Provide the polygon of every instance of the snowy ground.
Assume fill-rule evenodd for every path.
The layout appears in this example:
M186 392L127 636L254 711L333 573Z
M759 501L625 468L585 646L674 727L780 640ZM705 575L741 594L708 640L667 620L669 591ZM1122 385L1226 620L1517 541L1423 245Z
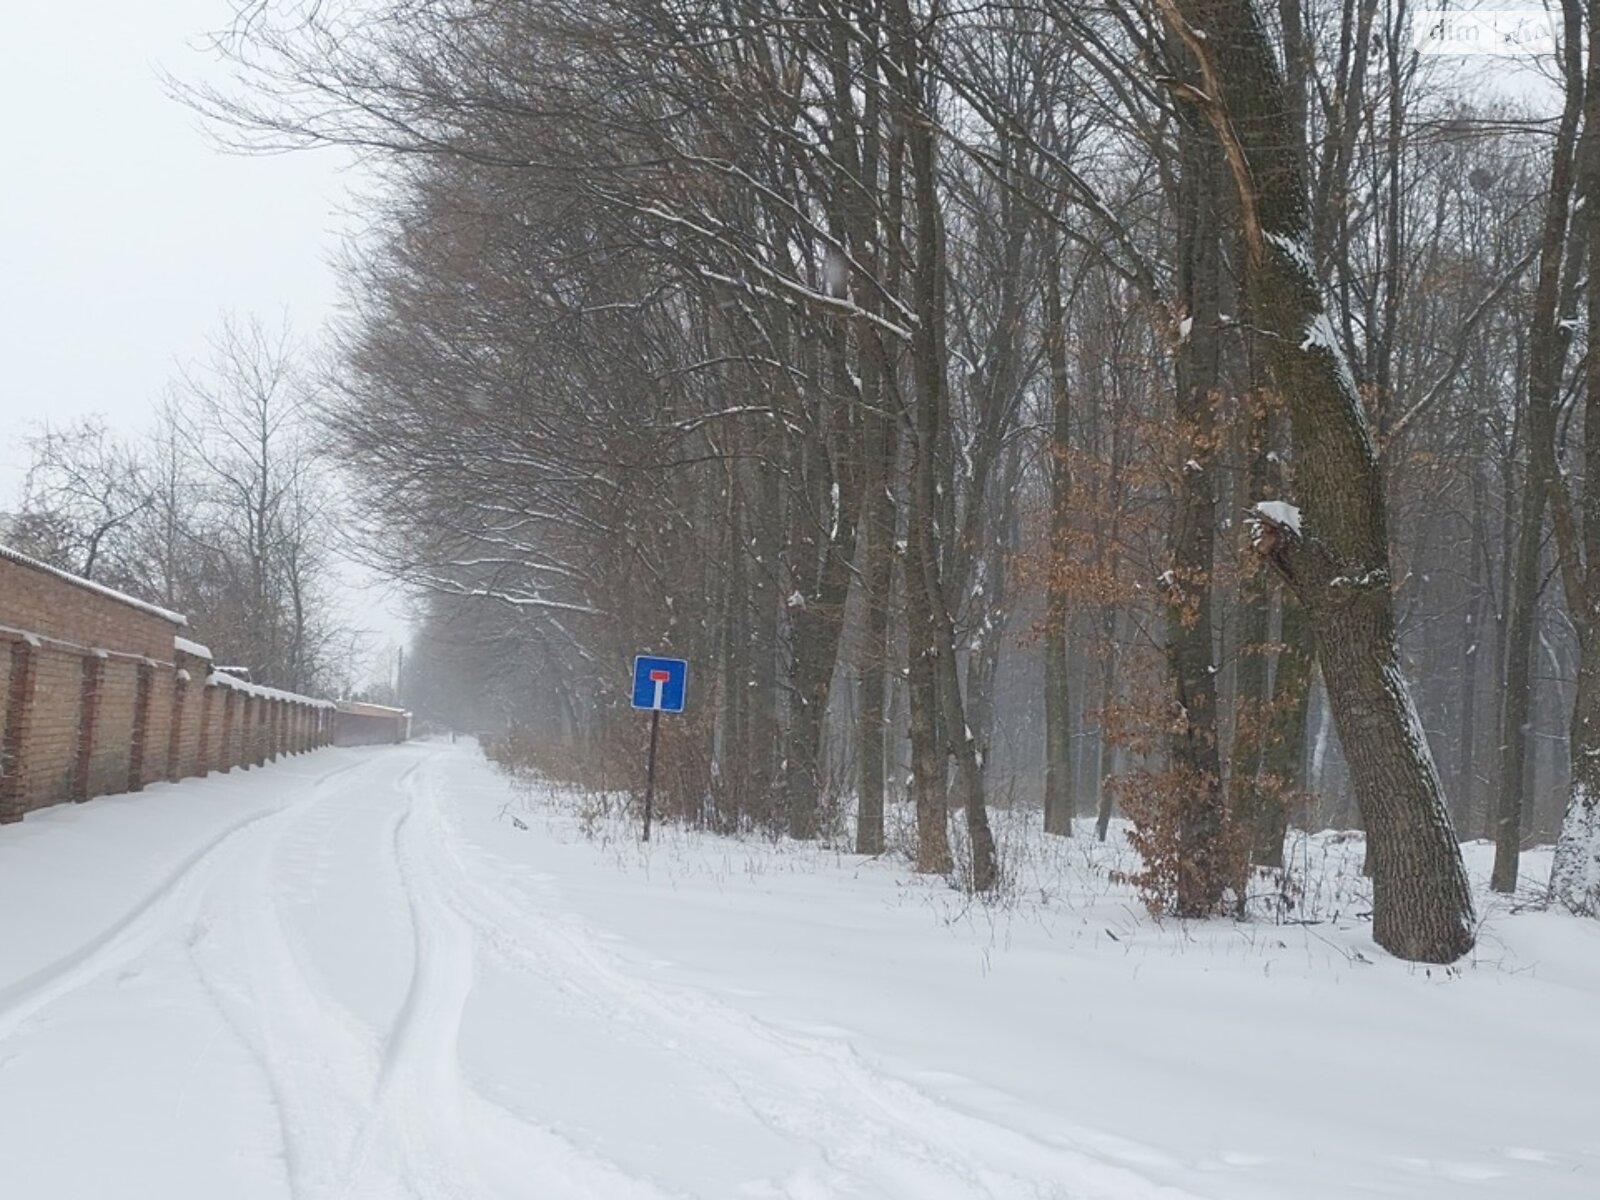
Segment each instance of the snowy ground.
M36 1200L460 1197L465 1198L1112 1198L1597 1197L1600 1188L1600 924L1492 910L1477 958L1454 971L1411 969L1374 948L1361 915L1358 845L1320 838L1306 845L1320 925L1153 923L1104 873L1118 849L1013 842L1013 902L978 908L895 862L665 831L646 849L569 797L513 787L464 743L326 751L260 770L50 810L0 831L0 1197Z

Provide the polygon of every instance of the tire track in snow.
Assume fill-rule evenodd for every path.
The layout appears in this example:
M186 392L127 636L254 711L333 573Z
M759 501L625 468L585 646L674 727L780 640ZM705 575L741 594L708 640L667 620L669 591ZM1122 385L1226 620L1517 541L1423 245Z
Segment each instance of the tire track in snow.
M319 790L362 763L340 766L310 781L311 794L299 801L251 814L225 827L173 867L158 884L106 928L65 955L0 990L0 1042L8 1039L36 1013L134 961L175 928L192 922L198 894L251 831L259 832L266 823L291 820L294 811L314 803Z
M277 859L290 837L321 819L313 805L300 805L291 814L295 819L275 826L238 871L219 881L207 897L206 930L188 947L192 964L221 1014L260 1066L275 1103L290 1193L299 1200L338 1195L345 1183L353 1115L364 1110L371 1081L381 1064L381 1039L320 990L289 937L278 899Z
M461 1017L473 981L471 929L433 895L430 881L419 871L410 782L420 763L414 762L398 779L363 781L363 789L406 798L406 807L376 830L399 877L414 949L411 979L396 1019L385 1035L361 1023L320 987L316 972L307 966L277 900L276 860L298 827L286 822L259 846L247 869L214 887L211 935L191 946L191 957L213 1000L263 1070L277 1108L290 1192L299 1200L385 1200L408 1195L434 1200L527 1196L529 1179L539 1179L539 1196L588 1200L663 1200L662 1194L575 1147L550 1130L521 1123L471 1090L461 1078L454 1051ZM317 818L307 807L298 811L301 827ZM386 758L369 765L395 767L405 759Z
M405 998L385 1041L368 1109L352 1140L351 1160L341 1196L392 1195L398 1187L432 1198L467 1197L479 1194L471 1157L465 1146L461 1080L455 1049L462 1017L473 982L473 949L470 929L426 895L427 879L418 877L415 861L412 781L421 763L408 769L395 786L406 796L406 807L387 830L389 856L404 895L412 935L413 967Z
M621 1200L666 1200L659 1190L584 1151L546 1127L524 1121L474 1091L463 1077L457 1052L461 1023L475 975L474 933L470 925L440 897L437 880L427 872L425 841L431 831L418 815L418 763L401 776L396 787L405 794L406 808L389 829L390 858L405 898L413 936L413 972L403 1004L387 1036L369 1111L353 1141L352 1161L343 1196L388 1198L401 1188L426 1200L475 1199L488 1195L525 1197L531 1179L539 1180L540 1196L569 1196L576 1200L611 1197Z
M794 1197L862 1195L973 1200L1089 1200L1184 1200L1189 1194L1077 1149L1046 1143L1017 1130L945 1106L909 1084L876 1071L846 1044L780 1031L698 989L645 980L633 974L570 914L519 910L505 894L483 883L463 859L442 815L431 801L422 808L430 834L424 841L452 905L473 926L481 944L510 967L538 976L574 1000L574 1011L606 1018L649 1044L678 1054L723 1084L741 1106L777 1133L812 1144L832 1171L827 1181L800 1181Z

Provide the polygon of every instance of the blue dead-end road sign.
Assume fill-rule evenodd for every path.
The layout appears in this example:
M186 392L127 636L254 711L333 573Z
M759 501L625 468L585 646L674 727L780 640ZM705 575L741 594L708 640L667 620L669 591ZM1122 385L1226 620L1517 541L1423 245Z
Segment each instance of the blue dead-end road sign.
M640 655L634 661L632 708L670 712L682 712L685 706L687 670L687 660Z

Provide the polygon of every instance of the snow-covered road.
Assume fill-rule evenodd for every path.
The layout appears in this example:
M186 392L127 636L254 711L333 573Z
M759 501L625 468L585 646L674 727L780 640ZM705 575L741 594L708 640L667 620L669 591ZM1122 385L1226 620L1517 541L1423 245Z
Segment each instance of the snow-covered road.
M318 753L266 769L41 813L0 839L0 1195L21 1198L612 1198L698 1197L1111 1198L1379 1194L1590 1195L1600 1136L1573 1145L1547 1120L1475 1151L1476 1131L1450 1129L1461 1110L1499 1117L1499 1100L1447 1099L1436 1124L1409 1112L1393 1146L1326 1127L1325 1109L1294 1102L1302 1089L1333 1088L1330 1113L1353 1101L1336 1059L1370 1072L1360 1049L1334 1044L1325 1056L1261 1051L1285 1068L1283 1095L1260 1095L1259 1063L1225 1063L1263 1021L1287 1029L1295 1013L1249 1012L1262 962L1218 960L1223 995L1247 1011L1210 1015L1217 1042L1174 1064L1155 1040L1107 1047L1127 992L1126 956L1081 963L1063 983L1068 947L987 945L981 955L1016 956L1018 977L978 968L973 939L916 905L884 903L889 871L852 880L849 861L794 870L727 842L700 857L680 844L598 846L510 813L516 795L468 746L423 744ZM1497 1086L1503 1068L1539 1070L1524 1044L1420 1050L1419 1070L1480 1055L1459 1077ZM1396 976L1420 1038L1441 992ZM1579 1012L1592 980L1546 997L1531 1022ZM1237 1112L1233 1141L1218 1145L1206 1095ZM1169 987L1178 955L1152 955L1145 990ZM1384 1005L1355 986L1347 1006L1407 1019L1392 995ZM1191 1004L1213 1004L1218 990L1191 961ZM1188 1120L1208 1130L1202 1152L1166 1132ZM1303 1006L1308 991L1291 977L1272 1002ZM1456 998L1450 1019L1471 1030L1477 1010ZM1147 1143L1124 1113L1148 1106ZM1419 1086L1396 1077L1397 1105ZM1298 1072L1327 1061L1321 1082Z

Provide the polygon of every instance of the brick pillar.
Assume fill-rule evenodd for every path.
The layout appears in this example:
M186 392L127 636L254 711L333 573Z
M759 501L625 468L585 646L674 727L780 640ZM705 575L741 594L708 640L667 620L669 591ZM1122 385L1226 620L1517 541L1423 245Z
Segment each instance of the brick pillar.
M207 686L202 682L199 687L200 699L199 729L193 774L200 777L207 775L212 769L210 732L212 720L214 688Z
M166 775L169 781L177 782L182 776L181 754L183 725L189 684L183 672L177 672L174 679L168 741L167 768Z
M28 642L19 641L10 646L9 686L4 699L4 711L0 721L0 823L10 823L22 820L26 803L27 751L32 716L36 663L36 651Z
M89 797L89 781L105 666L105 659L90 653L82 658L82 678L76 736L75 755L71 779L70 798L76 802L85 802Z
M146 662L137 665L137 678L134 705L132 737L129 756L127 791L134 792L142 790L144 785L144 770L152 713L151 697L154 681L154 668Z
M240 762L247 769L255 765L255 749L259 730L260 712L260 702L258 698L247 695L244 700L244 718L240 742Z
M231 687L224 691L222 723L219 739L219 750L217 764L217 769L224 772L230 771L235 764L234 743L233 733L236 722L237 694Z
M255 698L254 702L256 719L252 747L255 765L264 765L266 761L266 747L268 739L269 720L270 716L268 703L260 698Z
M259 701L253 696L245 694L241 700L237 757L237 763L245 770L254 765L254 750L256 726L259 720Z
M254 766L256 727L259 722L259 701L254 696L246 695L241 701L242 720L239 742L239 761L244 770Z

